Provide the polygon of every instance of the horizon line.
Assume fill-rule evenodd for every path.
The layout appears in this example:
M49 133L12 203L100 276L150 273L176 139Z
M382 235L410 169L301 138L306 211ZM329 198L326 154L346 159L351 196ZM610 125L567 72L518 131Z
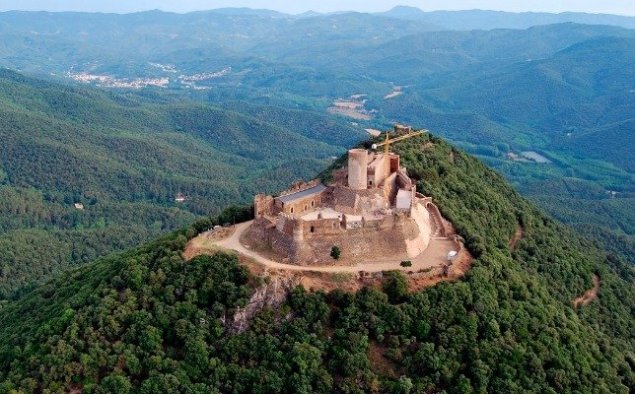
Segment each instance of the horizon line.
M330 15L353 13L373 15L382 14L401 7L415 9L424 13L447 12L451 13L456 12L472 12L476 11L487 12L497 12L509 14L546 14L551 15L574 14L580 14L602 16L613 16L630 18L635 17L635 15L601 12L575 11L511 11L481 8L477 8L450 10L446 9L424 10L418 7L410 6L401 6L397 5L384 11L368 11L346 10L326 12L321 11L309 10L297 13L292 13L265 8L239 7L222 7L196 10L186 11L176 11L157 8L152 8L135 11L125 12L103 11L59 10L45 10L13 9L1 10L0 13L16 12L35 13L64 13L118 15L130 15L148 12L158 12L182 15L205 12L210 12L226 10L239 10L266 11L276 13L287 16L300 16L305 14Z

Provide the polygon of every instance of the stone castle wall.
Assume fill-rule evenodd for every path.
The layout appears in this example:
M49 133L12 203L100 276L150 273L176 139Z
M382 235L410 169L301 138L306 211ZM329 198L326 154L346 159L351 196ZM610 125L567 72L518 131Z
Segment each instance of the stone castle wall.
M278 221L279 229L271 227L263 238L263 242L269 244L275 252L283 256L288 256L288 262L305 265L318 264L331 264L335 262L330 255L333 246L338 246L342 253L340 264L363 261L401 258L405 259L412 258L421 253L428 245L431 233L430 220L426 209L422 208L414 218L407 215L388 215L382 220L364 222L363 226L358 228L344 229L338 219L320 219L313 221L304 221L288 217Z
M302 227L303 234L305 239L311 238L312 236L323 235L342 235L344 232L339 218L333 218L331 219L303 220L298 222L298 225Z
M429 199L422 199L404 169L399 166L400 159L398 155L371 154L363 149L354 149L349 151L348 167L335 173L338 182L330 184L324 191L285 203L270 196L258 195L253 199L256 219L252 236L256 240L268 245L288 262L305 265L336 263L330 256L332 246L338 246L342 252L340 264L353 263L360 261L407 259L417 256L427 248L434 230L442 234L447 233L439 212ZM300 216L321 207L330 207L341 214L338 218L323 218L319 216L314 220L302 220ZM393 209L399 189L406 189L411 195L411 204L407 209L404 203L402 209ZM319 184L319 179L307 183L299 182L279 195L283 196L301 191Z
M411 209L411 217L417 228L417 234L413 234L414 236L406 238L406 246L408 255L413 257L418 255L424 251L428 247L433 231L432 219L425 205L416 202Z
M399 187L397 183L397 173L393 173L385 180L383 189L384 193L384 197L389 201L391 205L394 205Z
M300 213L318 206L322 201L322 194L313 195L286 205L283 210L283 204L270 195L259 194L254 197L254 214L256 218L263 216L267 216L272 217L281 212L288 213ZM320 183L319 178L308 182L296 182L288 189L280 193L280 196L288 195L294 193L316 186ZM305 205L308 206L306 210L304 209ZM291 208L293 208L293 212L291 212Z
M401 188L410 189L414 187L414 185L411 180L404 171L400 169L396 172L395 173L397 177L396 181L399 188Z
M263 244L269 244L269 234L271 230L275 231L275 223L274 223L265 217L260 217L255 219L253 224L249 230L249 237L258 243Z
M319 179L315 179L307 182L301 181L295 182L291 187L279 193L279 196L282 196L292 194L300 191L305 190L318 185L321 181Z
M368 179L370 187L377 187L384 182L386 178L390 175L390 156L383 154L379 154L381 155L376 155L372 163L372 166L369 166L369 170Z
M288 256L289 262L293 262L296 261L297 248L299 244L295 241L293 236L286 233L280 232L274 229L268 231L267 236L267 242L274 252L275 252L282 256Z
M263 216L270 216L274 214L274 197L262 194L259 194L254 197L254 213L256 219Z
M292 217L292 216L287 214L281 213L276 219L276 228L275 226L276 231L289 235L293 235L293 233L297 223L297 220Z
M415 225L409 221L403 221L397 220L392 223L393 227L388 229L383 226L375 228L364 227L346 230L345 235L339 234L322 235L311 237L307 237L302 245L296 252L294 262L302 264L324 264L335 263L330 254L333 246L338 246L341 251L340 263L354 263L364 261L380 260L384 258L405 258L409 257L404 253L406 249L406 233Z

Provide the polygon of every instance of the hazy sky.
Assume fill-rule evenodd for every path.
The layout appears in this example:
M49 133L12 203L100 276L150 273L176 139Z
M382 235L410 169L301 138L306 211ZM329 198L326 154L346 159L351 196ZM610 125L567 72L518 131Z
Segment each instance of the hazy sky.
M409 5L418 7L424 10L449 10L482 9L513 11L539 11L552 12L577 11L595 13L608 13L635 16L635 0L349 0L276 0L266 1L244 0L84 0L0 0L0 11L15 10L29 10L111 12L123 13L154 9L178 12L184 12L225 7L267 8L289 13L299 13L309 10L327 12L349 10L372 12L386 10L396 5Z

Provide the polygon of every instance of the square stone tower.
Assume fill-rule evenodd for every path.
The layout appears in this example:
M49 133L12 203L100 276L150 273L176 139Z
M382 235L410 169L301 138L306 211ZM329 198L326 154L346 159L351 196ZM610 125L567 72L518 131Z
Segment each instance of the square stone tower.
M352 149L348 151L348 185L351 189L358 190L363 190L367 188L368 176L368 151L365 149Z

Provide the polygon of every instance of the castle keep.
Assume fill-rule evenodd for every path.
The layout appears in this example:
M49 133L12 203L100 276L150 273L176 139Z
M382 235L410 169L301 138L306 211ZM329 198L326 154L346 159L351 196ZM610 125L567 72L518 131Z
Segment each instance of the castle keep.
M276 197L259 194L254 198L255 220L249 234L253 241L267 246L290 263L306 265L333 263L330 253L333 246L340 247L343 262L355 262L364 259L408 259L416 257L426 249L434 230L440 229L435 219L440 216L431 199L417 193L415 185L400 164L400 157L386 149L383 153L359 149L348 150L348 162L346 166L333 172L333 181L326 186L318 180L297 183Z

